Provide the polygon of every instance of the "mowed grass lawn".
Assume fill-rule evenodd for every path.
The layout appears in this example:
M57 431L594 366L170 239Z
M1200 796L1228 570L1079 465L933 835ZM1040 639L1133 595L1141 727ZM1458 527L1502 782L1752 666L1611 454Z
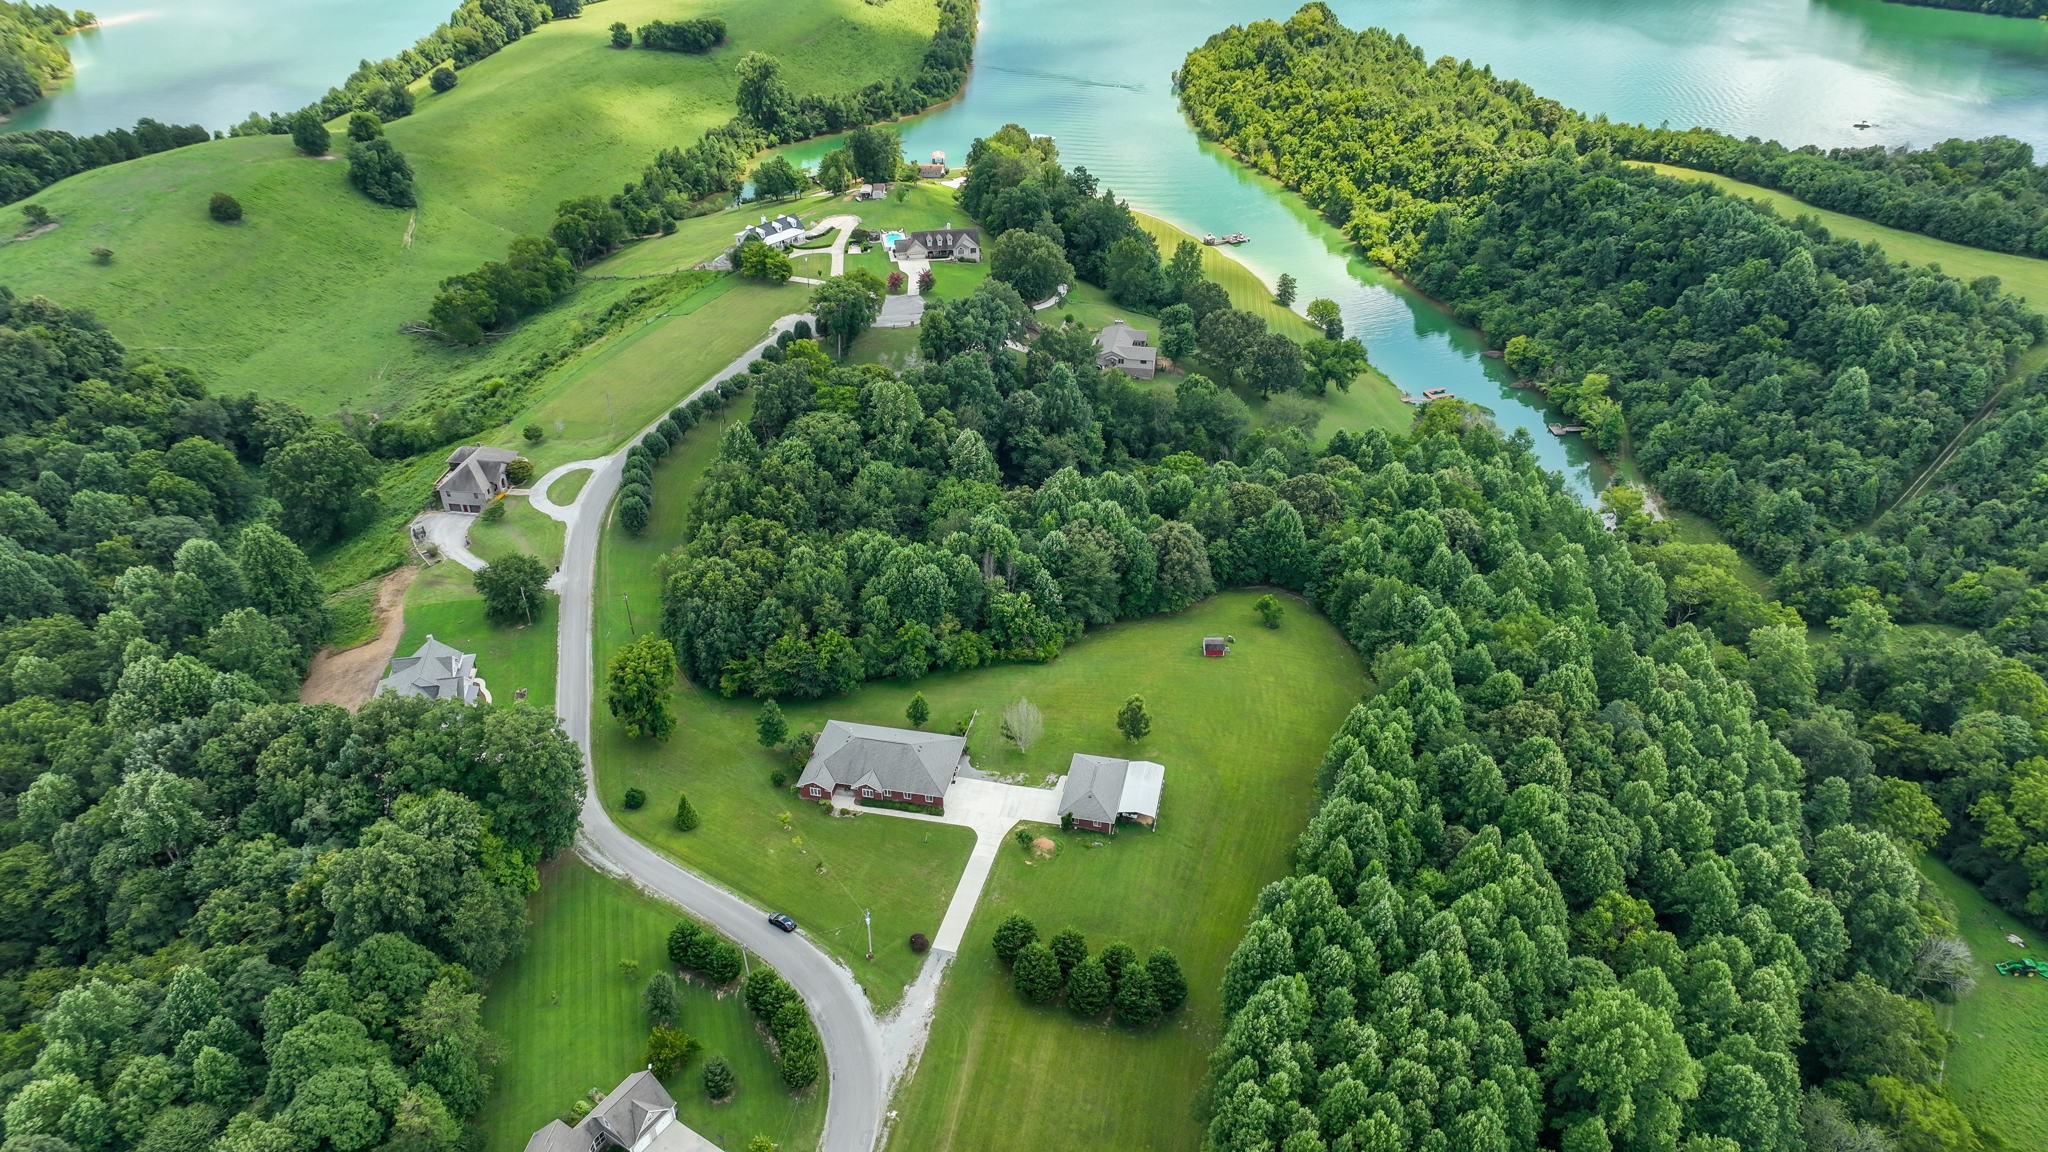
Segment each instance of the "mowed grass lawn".
M665 148L685 146L733 114L734 64L749 49L776 54L794 91L849 92L877 79L912 76L937 21L933 0L758 0L738 6L703 0L610 0L581 18L554 22L461 73L459 88L436 96L419 83L419 110L387 129L417 171L418 211L382 208L347 186L344 161L301 158L285 136L215 141L82 174L37 194L63 224L33 242L0 246L0 279L20 294L44 294L67 306L91 308L125 343L201 369L217 392L256 391L297 401L316 414L397 404L458 375L482 376L508 361L497 351L446 350L398 329L424 316L438 281L500 257L516 235L544 232L562 200L617 191ZM705 56L609 48L608 25L718 14L728 22L731 45ZM247 212L238 226L215 224L205 210L214 191L236 195ZM101 267L88 254L98 244L114 250L113 263Z
M1241 937L1259 888L1288 871L1295 841L1314 804L1314 773L1329 737L1366 686L1359 658L1330 625L1293 597L1278 631L1258 626L1252 592L1231 592L1174 617L1124 624L1084 638L1051 666L1000 668L924 684L937 721L972 700L990 706L1023 693L1042 708L1046 735L1028 758L1000 745L992 725L977 726L976 764L1034 774L1063 770L1072 751L1142 756L1165 765L1166 779L1157 831L1127 827L1114 837L1053 832L1060 851L1050 860L1032 859L1011 845L1001 851L961 952L947 973L929 1046L894 1105L900 1114L890 1147L1036 1151L1053 1148L1192 1149L1202 1143L1196 1103L1222 1026L1218 990L1225 963ZM1121 939L1144 955L1162 944L1177 952L1191 987L1187 1007L1153 1031L1134 1033L1023 1002L987 943L997 922L1016 911L1033 918L1043 938L1069 926L1085 933L1092 952ZM1134 748L1113 726L1116 707L1131 692L1143 694L1154 719L1152 733ZM1198 655L1201 635L1234 633L1237 643L1222 660Z
M2048 260L1989 251L1886 226L1845 214L1816 207L1787 194L1704 171L1662 164L1641 163L1645 167L1676 178L1703 181L1731 193L1770 205L1787 221L1802 215L1814 217L1836 237L1880 244L1892 259L1939 266L1944 272L1967 281L1986 276L1998 276L2005 291L2025 299L2036 311L2048 313Z
M1986 900L1976 888L1933 857L1921 857L1921 871L1957 909L1959 930L1977 958L1978 987L1951 1007L1937 1009L1954 1030L1956 1044L1945 1065L1948 1084L1972 1123L1998 1137L2006 1148L2048 1148L2048 980L1997 975L1995 962L2044 953L2042 936ZM2007 942L2009 932L2029 942L2025 951Z
M476 667L498 705L512 706L519 687L530 690L524 705L553 711L555 693L558 602L554 594L544 594L535 609L533 624L513 626L496 625L485 619L482 598L474 590L472 573L452 561L444 561L421 573L408 589L404 604L404 629L395 655L410 655L430 636L476 656Z
M478 1121L483 1152L521 1152L532 1132L566 1112L593 1088L608 1092L627 1075L644 1067L647 1024L639 999L646 975L668 967L665 938L682 913L622 882L600 875L571 855L543 869L542 890L529 900L525 949L494 977L485 996L485 1024L503 1046L492 1098ZM683 981L678 1027L703 1043L703 1052L667 1083L683 1122L724 1148L737 1152L755 1135L768 1135L783 1152L809 1152L816 1147L825 1108L824 1087L797 1098L783 1089L774 1063L741 998ZM701 1068L712 1055L723 1055L734 1068L738 1087L732 1100L715 1106L702 1090ZM629 981L620 971L620 960L636 960L641 978Z
M801 285L770 286L729 274L711 278L640 323L597 344L551 374L531 409L496 433L496 444L522 452L535 462L537 477L561 464L610 454L761 340L780 316L807 311L809 290ZM540 424L545 438L538 445L525 444L521 432L526 423Z
M564 545L565 525L537 511L523 496L508 496L499 501L505 512L502 518L495 521L480 518L472 524L469 536L470 550L487 563L494 563L504 557L515 554L529 555L552 567L559 564Z
M691 432L655 469L655 500L649 530L637 539L609 523L600 547L594 615L598 688L592 724L592 753L604 799L614 818L633 835L758 904L794 915L809 936L849 966L873 1000L883 1008L895 1002L920 965L906 944L911 932L934 933L973 844L966 829L891 819L833 820L769 780L782 758L759 748L753 726L758 702L728 700L679 681L675 733L667 743L628 738L606 708L602 678L612 656L635 635L660 626L663 555L682 542L689 504L728 424L749 418L752 392ZM677 832L672 823L678 793L687 792L703 823L692 833ZM645 810L626 812L619 804L628 786L641 786L650 796ZM878 959L868 963L862 909L872 909ZM809 713L791 708L793 727L808 722ZM777 817L786 812L792 821L786 830Z

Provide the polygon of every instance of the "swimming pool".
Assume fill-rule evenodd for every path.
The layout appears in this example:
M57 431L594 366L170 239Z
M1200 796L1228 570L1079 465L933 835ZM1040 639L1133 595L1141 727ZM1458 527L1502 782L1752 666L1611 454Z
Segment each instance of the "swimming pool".
M882 241L886 252L892 252L899 241L905 237L901 231L890 231L883 234Z

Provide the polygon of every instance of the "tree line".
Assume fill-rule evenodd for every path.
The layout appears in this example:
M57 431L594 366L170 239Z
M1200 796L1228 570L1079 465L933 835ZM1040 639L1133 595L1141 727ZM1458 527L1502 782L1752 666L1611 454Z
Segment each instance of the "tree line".
M323 591L297 542L331 539L369 499L371 458L349 437L273 400L210 397L191 372L131 356L87 315L0 293L0 577L0 1011L0 1118L8 1145L54 1151L409 1147L454 1151L489 1094L491 1050L481 1024L482 983L520 944L537 865L571 842L583 787L579 753L546 712L380 699L356 713L295 703L306 657L329 630Z
M1887 0L1889 2L2011 17L2040 18L2048 15L2048 0Z
M139 120L133 129L117 128L83 138L62 130L36 129L0 135L0 202L17 202L71 175L212 139L211 134L201 125L166 125L146 117Z
M726 40L726 23L716 16L676 21L653 21L639 28L638 37L640 44L645 48L694 54L706 53Z

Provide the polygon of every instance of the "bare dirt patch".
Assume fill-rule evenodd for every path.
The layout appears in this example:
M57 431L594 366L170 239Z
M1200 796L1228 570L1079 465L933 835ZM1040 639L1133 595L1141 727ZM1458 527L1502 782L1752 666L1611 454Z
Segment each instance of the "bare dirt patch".
M302 704L334 703L353 711L369 699L390 660L403 630L402 607L406 592L419 569L409 564L390 573L380 586L372 613L378 627L374 636L364 643L339 651L327 646L314 655L301 691Z
M1057 850L1057 844L1049 838L1039 837L1032 842L1032 852L1035 857L1048 858L1055 854Z

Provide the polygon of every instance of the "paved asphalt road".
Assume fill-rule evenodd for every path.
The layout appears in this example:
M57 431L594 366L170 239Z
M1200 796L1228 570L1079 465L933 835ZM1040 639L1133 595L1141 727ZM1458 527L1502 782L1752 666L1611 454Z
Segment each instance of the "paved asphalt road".
M823 1042L829 1077L829 1097L821 1147L824 1152L871 1152L878 1135L887 1084L881 1031L866 997L849 972L799 934L786 934L766 924L766 913L645 846L616 826L603 807L590 763L590 736L594 693L592 620L597 542L622 475L624 448L601 461L579 494L565 539L558 646L557 710L563 726L584 751L589 792L583 808L579 848L598 867L631 880L710 923L778 970L805 999ZM758 355L759 345L700 388L699 392L740 371ZM779 320L770 336L794 324L798 315Z

